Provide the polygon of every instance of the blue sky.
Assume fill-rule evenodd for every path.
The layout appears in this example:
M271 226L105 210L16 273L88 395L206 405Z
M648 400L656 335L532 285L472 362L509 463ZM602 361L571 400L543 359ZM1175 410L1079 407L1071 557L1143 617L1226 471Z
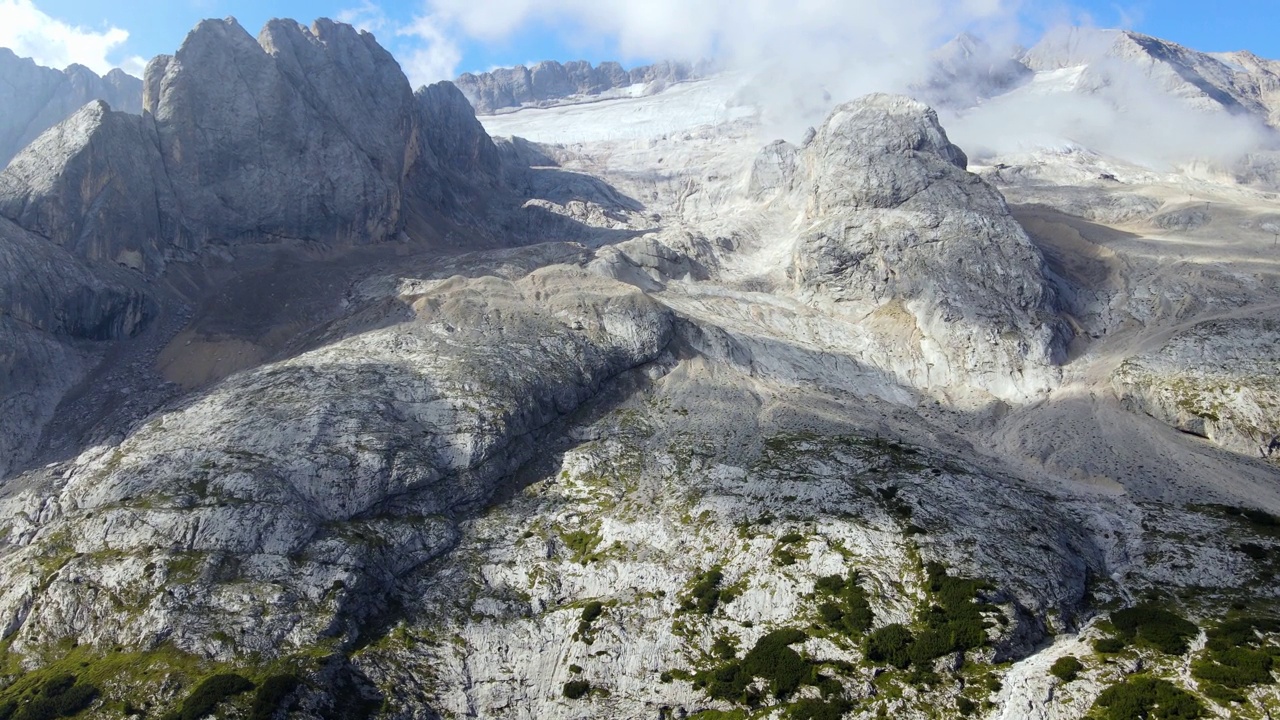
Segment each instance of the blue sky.
M663 27L645 34L645 23L671 22L659 14L663 5L685 17L720 0L618 0L620 8L644 7L610 24L619 11L605 0L187 0L164 2L81 0L0 0L0 45L18 45L19 54L44 55L36 60L59 67L75 60L100 71L115 64L137 74L146 58L176 50L188 30L202 18L234 16L253 34L271 17L292 17L307 22L319 16L347 19L367 27L396 55L412 79L421 81L456 72L481 70L543 59L617 59L634 63L682 50L699 52L726 42L711 29L669 39ZM945 34L970 23L980 28L993 23L1029 43L1045 25L1084 20L1101 27L1125 26L1207 51L1249 49L1265 57L1280 58L1280 3L1275 0L1236 0L1207 9L1204 0L1140 0L1118 3L1105 0L949 0L952 5L970 8L969 15L926 7L944 0L846 0L871 7L921 8L922 34ZM740 0L785 8L823 3L819 0ZM714 14L701 13L706 23L720 22ZM933 17L943 11L950 16L943 21ZM594 7L607 7L600 14L590 15Z

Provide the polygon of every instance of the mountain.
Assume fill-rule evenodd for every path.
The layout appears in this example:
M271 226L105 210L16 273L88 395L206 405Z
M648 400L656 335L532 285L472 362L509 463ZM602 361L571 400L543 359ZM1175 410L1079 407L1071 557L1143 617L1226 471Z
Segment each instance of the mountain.
M1104 88L1121 93L1131 90L1140 83L1197 109L1256 114L1269 118L1275 111L1272 98L1274 94L1274 71L1257 64L1254 69L1263 70L1261 82L1242 65L1135 32L1071 28L1064 28L1049 34L1026 53L1022 60L1027 67L1036 72L1061 70L1074 67L1085 67L1077 86L1082 91L1098 92Z
M936 54L934 85L965 112L890 93L831 99L813 130L791 141L773 139L760 78L723 72L648 93L620 93L477 117L462 89L444 82L415 91L373 35L336 22L269 21L255 40L231 19L199 23L176 52L148 64L139 116L91 101L31 142L0 175L0 660L0 716L658 718L758 717L1043 718L1260 715L1279 701L1270 659L1280 642L1276 557L1280 502L1274 374L1280 277L1272 260L1280 216L1275 195L1215 166L1156 167L1077 143L971 153L947 125L1033 98L1046 88L1078 101L1107 90L1057 82L1109 68L1108 51L1032 49L1020 71L970 37ZM1128 113L1200 101L1155 65Z
M479 114L490 114L506 109L555 103L575 98L586 99L637 86L644 86L646 92L657 92L669 85L705 75L707 70L686 63L666 62L625 70L617 62L606 62L596 66L584 61L564 63L545 61L530 67L502 68L480 74L464 73L453 82L468 98Z
M7 48L0 48L0 103L6 110L0 120L0 168L43 132L64 119L74 111L92 100L102 100L117 110L136 114L141 111L142 81L116 69L100 77L84 66L74 65L59 71L39 66L30 58L20 58Z

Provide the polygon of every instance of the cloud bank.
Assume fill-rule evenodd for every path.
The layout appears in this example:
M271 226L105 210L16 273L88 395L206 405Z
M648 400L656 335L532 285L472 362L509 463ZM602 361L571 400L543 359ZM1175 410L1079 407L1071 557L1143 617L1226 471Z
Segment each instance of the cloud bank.
M57 68L64 68L72 64L84 65L98 74L105 74L117 66L134 75L141 75L146 61L140 57L130 57L119 63L108 59L129 39L129 33L123 29L112 27L100 31L72 25L56 19L43 12L30 0L0 0L0 47L10 48L19 56L32 58L40 65Z
M724 67L748 72L757 80L743 101L761 107L765 135L798 139L806 126L819 123L833 104L872 92L913 92L934 70L936 49L962 32L985 36L997 58L1010 58L1018 41L1028 40L1028 28L1090 23L1064 3L1030 3L1023 0L609 0L422 0L412 22L398 26L386 22L373 0L364 0L357 16L382 23L383 33L394 31L393 48L414 85L456 76L465 45L503 43L536 31L554 35L564 46L605 48L623 62L645 59L714 60ZM961 113L943 112L944 122L958 144L977 157L1045 147L1082 146L1152 167L1167 167L1196 157L1228 163L1270 141L1270 133L1254 121L1218 110L1197 109L1152 86L1149 78L1121 63L1107 69L1106 86L1085 94L1069 87L1019 90Z

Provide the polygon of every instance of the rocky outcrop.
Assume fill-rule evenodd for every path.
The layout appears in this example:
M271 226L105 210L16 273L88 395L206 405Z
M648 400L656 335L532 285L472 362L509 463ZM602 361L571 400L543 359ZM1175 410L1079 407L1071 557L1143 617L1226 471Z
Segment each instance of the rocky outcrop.
M369 34L323 19L309 29L291 21L271 21L256 42L233 20L209 20L194 29L176 55L156 57L147 69L144 118L114 113L101 104L86 108L40 138L0 176L0 212L87 258L120 263L153 274L162 273L166 259L197 253L209 243L228 244L290 238L341 244L363 244L397 238L413 221L415 229L450 215L500 183L499 154L459 92L438 85L415 96L395 60Z
M1280 460L1280 356L1280 323L1271 318L1207 321L1178 333L1161 348L1127 359L1113 376L1113 384L1125 403L1134 410L1147 413L1184 432L1200 436L1223 447L1250 456Z
M499 69L479 74L465 73L454 81L471 102L479 114L491 114L502 109L553 104L575 96L595 96L608 91L634 85L667 84L693 79L700 75L700 69L686 63L666 62L625 70L617 62L605 62L595 67L584 61L564 63L545 61L530 67L520 66Z
M358 637L363 623L385 610L397 579L453 546L456 522L485 505L499 484L531 458L556 425L622 373L657 359L672 338L669 314L631 287L567 269L548 269L513 282L492 277L384 284L394 295L370 295L316 352L235 376L183 407L160 413L118 445L93 449L55 471L53 498L39 491L6 499L0 624L29 650L70 632L83 644L148 646L166 640L188 650L230 656L254 652L275 655L303 649L327 636ZM103 616L99 596L122 593L130 609ZM41 570L52 561L61 568L52 576ZM265 610L245 615L245 602ZM89 627L71 619L95 616ZM214 635L232 639L211 645Z
M102 100L119 110L136 114L141 111L142 81L116 69L100 77L84 66L73 65L62 71L41 67L29 58L19 58L10 49L0 48L0 104L5 110L0 119L0 168L39 135L91 101Z
M966 155L948 140L932 109L904 97L874 95L838 107L804 149L772 144L756 162L750 184L762 198L772 191L796 210L799 236L792 256L792 275L796 290L840 313L865 319L869 327L888 332L878 364L888 365L908 383L926 389L954 388L968 384L1005 400L1033 396L1053 386L1069 333L1057 317L1053 292L1045 277L1043 258L1011 214L998 190L966 171Z
M256 42L233 20L208 20L193 30L174 57L160 56L148 64L144 108L155 117L159 143L185 222L183 245L199 245L209 241L234 242L246 236L303 238L366 243L394 237L401 228L401 188L407 147L415 125L412 91L394 59L369 36L347 26L319 20L311 30L291 21L271 21Z

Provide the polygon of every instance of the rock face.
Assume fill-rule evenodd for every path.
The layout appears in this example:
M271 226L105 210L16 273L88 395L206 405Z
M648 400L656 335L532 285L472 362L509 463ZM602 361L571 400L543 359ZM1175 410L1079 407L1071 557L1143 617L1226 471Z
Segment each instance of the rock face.
M500 69L480 74L465 73L454 81L471 102L478 113L490 114L503 109L547 105L575 96L595 96L610 90L654 83L670 84L699 77L699 69L685 63L667 62L625 70L617 62L605 62L595 67L584 61L564 63L545 61L528 68L524 66Z
M106 342L131 337L140 331L156 311L153 302L133 277L117 272L98 273L70 253L0 217L0 348L0 409L0 476L8 476L12 469L30 459L34 447L63 394L94 366Z
M301 650L328 635L358 636L360 625L380 612L396 579L447 550L455 540L457 519L487 502L499 483L530 459L555 425L617 376L656 359L673 337L668 314L630 286L555 268L512 282L495 278L438 280L403 288L394 297L370 296L349 322L358 326L367 317L389 314L399 322L386 329L353 335L286 362L235 376L179 410L162 413L116 447L94 449L81 456L59 480L58 511L35 522L10 522L8 540L24 549L5 558L2 626L17 630L27 650L66 632L80 634L80 643L150 645L166 639L189 651L208 651L212 631L231 632L235 642L220 654ZM98 613L96 600L73 589L87 581L104 593L126 593L137 610L79 628L69 619ZM4 516L36 518L45 499L24 494L11 501ZM66 563L51 583L38 569L47 562ZM251 617L241 613L245 602L275 609ZM79 560L51 559L70 541ZM221 590L210 594L207 582L216 576ZM336 338L356 329L335 326ZM156 570L137 574L149 562Z
M1274 66L1268 65L1263 73L1250 72L1250 67L1226 55L1218 57L1135 32L1081 28L1061 28L1051 32L1025 54L1021 62L1034 71L1048 71L1087 65L1077 87L1080 92L1095 92L1108 88L1122 95L1128 91L1132 97L1153 97L1152 91L1177 99L1196 109L1255 115L1274 120L1276 91ZM1263 63L1253 62L1254 70L1261 69Z
M1055 298L1044 273L1044 259L1011 215L1001 195L986 182L966 172L966 155L948 140L932 109L904 97L875 95L838 107L803 149L772 145L755 164L751 184L759 193L772 186L799 209L800 234L792 259L796 289L846 314L879 320L888 332L883 349L890 368L910 384L924 389L955 388L969 383L1005 400L1033 396L1051 387L1070 334L1056 317Z
M147 68L144 117L125 116L100 105L86 108L39 139L0 176L0 213L48 236L84 257L118 262L156 275L168 259L199 251L207 245L291 238L342 244L372 243L395 238L411 223L448 215L481 189L492 189L499 181L497 151L458 92L431 88L415 97L395 60L366 33L322 19L309 29L291 21L272 21L256 42L234 20L210 21L195 28L175 56L158 56Z
M1280 372L1280 324L1272 319L1236 319L1204 322L1175 335L1161 348L1128 359L1115 373L1113 382L1124 400L1138 411L1145 412L1185 432L1198 435L1231 450L1256 457L1280 459L1280 389L1275 382Z
M103 100L118 110L135 114L141 111L142 81L116 69L101 77L81 65L73 65L62 71L41 67L29 58L20 58L7 48L0 48L0 106L6 108L0 120L0 168L45 130L60 122L79 108L94 100Z
M156 275L173 252L185 249L178 211L178 200L159 148L155 122L151 117L112 111L104 101L89 104L44 134L15 158L0 176L0 213L30 230L48 238L75 255L88 261L120 265Z

